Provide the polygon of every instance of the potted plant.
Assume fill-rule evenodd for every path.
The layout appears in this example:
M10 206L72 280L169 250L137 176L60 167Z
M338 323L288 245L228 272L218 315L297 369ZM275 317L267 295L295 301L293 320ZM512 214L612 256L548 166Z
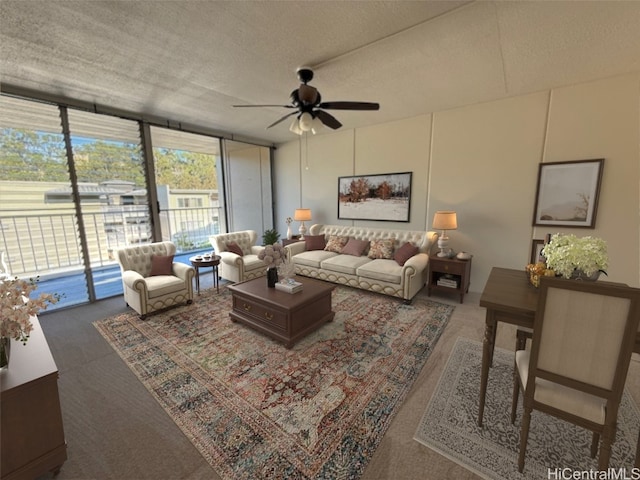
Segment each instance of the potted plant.
M555 234L543 249L542 254L546 259L547 267L565 278L580 278L596 280L600 273L606 273L608 265L607 243L602 239L589 236L579 238L574 235Z
M278 242L280 235L277 231L276 229L269 229L264 232L262 237L263 245L266 246L268 245L272 245Z

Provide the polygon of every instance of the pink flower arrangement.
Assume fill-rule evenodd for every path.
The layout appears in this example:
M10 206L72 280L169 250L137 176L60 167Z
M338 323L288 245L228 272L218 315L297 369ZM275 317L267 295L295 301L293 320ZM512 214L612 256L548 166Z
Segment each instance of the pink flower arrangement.
M277 242L272 245L268 245L258 254L258 258L266 264L268 268L276 267L286 261L286 253L283 246Z
M42 294L36 299L29 298L30 293L37 289L37 280L32 279L28 280L24 280L16 278L0 280L0 337L5 338L12 338L26 344L33 327L30 317L47 308L49 304L55 304L60 299L60 295L46 294Z

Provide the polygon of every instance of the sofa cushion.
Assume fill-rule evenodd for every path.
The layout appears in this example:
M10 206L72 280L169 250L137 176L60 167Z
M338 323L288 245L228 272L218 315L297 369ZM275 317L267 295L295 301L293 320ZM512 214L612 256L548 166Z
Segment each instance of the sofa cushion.
M244 265L245 272L260 269L264 269L266 272L267 266L263 260L259 259L258 255L254 254L248 254L244 255L242 260Z
M325 250L330 252L341 253L344 247L350 238L345 236L330 235L329 239L325 247Z
M342 254L350 255L360 257L365 251L365 250L369 245L369 241L365 240L360 240L353 238L349 238L347 243L342 250Z
M243 251L239 245L235 242L227 242L226 245L227 251L234 253L240 256L244 255Z
M405 243L395 252L394 259L398 264L398 265L403 266L406 262L410 258L417 254L419 251L418 247L409 242Z
M327 259L339 255L334 252L331 252L323 250L315 250L311 251L306 251L298 254L292 257L295 264L303 265L316 268L320 268L321 262Z
M171 294L178 291L184 290L185 286L185 281L178 277L171 275L158 275L154 276L151 276L145 279L148 291L148 298L156 298L164 295Z
M337 255L321 262L321 268L328 271L332 271L351 275L355 275L358 268L367 263L371 262L372 260L365 256L359 256L340 254L342 255Z
M151 255L151 270L149 276L169 275L173 275L172 267L173 263L174 255L169 255L165 256L159 255Z
M374 259L356 269L356 274L360 277L397 284L401 284L402 268L396 261L388 259Z
M368 257L372 259L392 259L395 242L394 237L389 239L385 239L371 240L369 250Z
M324 250L326 245L325 239L324 235L313 235L311 236L305 235L304 239L305 243L305 247L307 251L316 250Z

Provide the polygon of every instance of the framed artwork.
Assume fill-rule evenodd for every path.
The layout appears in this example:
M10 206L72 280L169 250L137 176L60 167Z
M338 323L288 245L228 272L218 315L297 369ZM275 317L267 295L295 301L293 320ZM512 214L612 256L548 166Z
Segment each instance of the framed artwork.
M534 264L540 261L544 262L545 260L541 252L545 245L544 240L534 239L533 238L532 243L530 257L530 264Z
M412 172L338 177L338 219L410 222L410 205Z
M537 188L533 222L533 226L551 226L595 228L596 215L603 168L604 159L542 163L539 167Z

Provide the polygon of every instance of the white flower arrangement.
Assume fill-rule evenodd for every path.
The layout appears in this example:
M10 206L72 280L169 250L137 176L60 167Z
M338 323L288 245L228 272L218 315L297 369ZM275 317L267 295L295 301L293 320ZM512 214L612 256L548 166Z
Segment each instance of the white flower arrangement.
M582 270L588 277L599 271L605 273L608 266L608 262L607 243L602 239L588 236L579 238L574 235L568 235L556 234L552 236L551 241L542 249L542 254L546 259L547 266L557 274L561 275L565 278L571 278L575 270Z
M41 294L38 298L34 299L28 297L37 287L37 280L32 279L28 280L24 280L16 278L0 280L0 337L5 338L12 338L26 344L33 326L29 318L47 308L49 304L55 304L60 299L60 295L46 294Z
M276 267L286 261L286 253L283 246L277 242L272 245L268 245L258 254L258 258L266 264L268 268Z

